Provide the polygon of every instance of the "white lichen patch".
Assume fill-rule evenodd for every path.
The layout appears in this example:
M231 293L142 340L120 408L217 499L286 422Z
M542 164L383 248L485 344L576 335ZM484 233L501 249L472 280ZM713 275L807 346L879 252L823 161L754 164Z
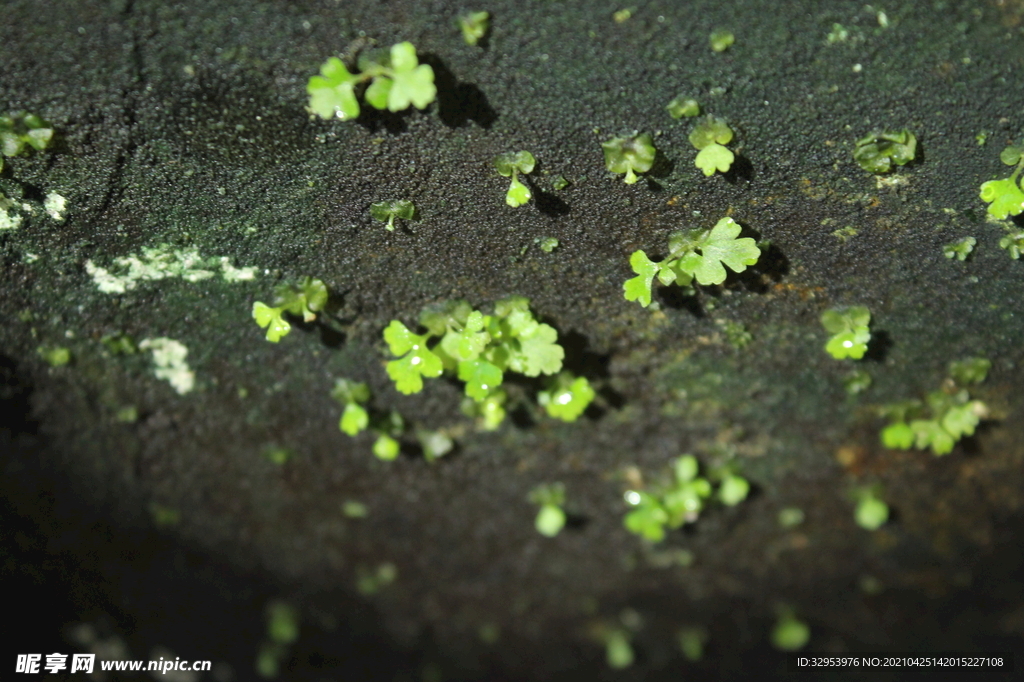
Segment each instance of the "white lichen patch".
M8 213L8 209L16 208L17 204L10 200L2 193L0 193L0 231L17 229L20 225L22 221L22 217L16 214L12 215Z
M66 209L66 198L56 193L52 192L48 193L43 203L43 208L50 217L56 221L63 221L64 218L63 213Z
M89 259L84 267L102 293L124 293L135 288L142 281L152 281L178 277L190 282L196 282L215 277L219 269L224 281L233 282L255 279L256 267L235 268L228 257L203 259L196 248L174 249L167 244L152 248L143 248L141 256L132 255L114 259L114 267L109 269L97 266Z
M155 367L155 377L168 381L179 394L183 395L189 392L194 388L195 376L185 360L189 351L185 345L175 340L164 337L145 339L139 345L139 349L152 351Z

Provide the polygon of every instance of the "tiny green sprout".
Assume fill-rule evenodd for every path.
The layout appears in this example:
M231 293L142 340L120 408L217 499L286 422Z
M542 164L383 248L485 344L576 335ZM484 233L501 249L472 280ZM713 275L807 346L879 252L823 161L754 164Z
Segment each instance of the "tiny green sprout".
M617 23L623 23L629 20L632 16L632 13L637 9L634 7L632 8L625 8L617 11L613 13L613 20Z
M889 515L889 506L883 501L874 496L871 492L864 492L859 498L855 512L855 520L858 526L867 530L876 530L887 522Z
M556 191L560 191L568 187L572 183L562 175L557 175L552 179L551 183L552 189Z
M972 252L977 242L973 236L969 236L960 240L943 246L943 254L948 259L956 258L960 261L965 261Z
M264 451L264 455L271 463L278 465L282 465L287 462L291 455L290 451L286 448L274 445L267 447Z
M843 380L844 388L849 395L856 395L868 389L872 382L872 378L866 371L858 369L850 372L844 376Z
M323 310L327 303L328 297L327 286L320 280L306 277L298 284L282 284L275 289L276 308L258 301L253 303L252 316L259 326L267 329L266 340L276 343L290 332L292 326L283 317L284 313L296 316L301 315L306 323L314 321L317 313Z
M441 430L436 430L418 429L416 432L416 437L423 451L424 457L428 462L432 462L449 453L454 449L455 444L453 439L445 432Z
M558 239L553 237L546 237L536 240L535 240L541 250L546 253L550 253L558 247L560 243Z
M469 45L474 46L485 37L489 29L490 17L489 13L485 11L475 12L470 11L459 16L457 22L465 41Z
M645 492L630 490L624 494L625 501L635 509L624 517L624 525L627 530L652 542L659 542L665 538L664 526L668 523L669 517L657 497Z
M285 645L294 643L299 638L299 620L297 610L288 603L281 601L273 601L267 605L266 611L267 631L269 639L276 643Z
M386 229L393 232L395 228L394 221L396 218L408 220L413 220L415 213L415 208L412 202L407 200L398 200L394 201L384 201L373 203L370 208L370 212L373 218L381 222L386 222Z
M1007 234L999 241L999 247L1007 251L1012 260L1018 260L1022 252L1024 252L1024 230L1013 227L1007 227Z
M1024 209L1024 192L1018 181L1018 177L1024 167L1024 145L1018 146L1012 145L1003 149L1000 155L1000 160L1006 165L1013 166L1014 170L1009 177L1001 180L994 180L983 183L980 189L980 198L989 204L987 211L990 216L999 220L1004 220L1011 216L1019 215ZM1018 259L1020 248L1010 248L1014 240L1008 237L999 242L1001 247L1010 251L1012 259Z
M566 515L562 508L565 502L565 494L564 485L560 483L539 485L531 491L528 498L531 503L539 505L540 509L535 520L535 528L541 534L547 537L555 537L565 525Z
M409 41L392 45L388 57L376 60L368 59L360 60L361 73L351 73L343 62L336 57L331 57L321 65L320 74L310 78L307 85L310 111L324 119L336 118L349 121L359 116L360 110L356 89L364 83L369 82L363 94L365 101L376 109L398 112L412 105L422 110L435 100L437 91L434 82L434 73L431 66L419 63L415 47Z
M651 304L653 282L655 278L663 285L676 284L687 288L694 279L701 285L716 285L724 282L727 275L724 264L737 273L743 272L747 266L756 264L761 252L753 238L738 238L743 228L730 217L724 217L710 230L699 229L675 232L669 236L669 255L665 260L658 262L651 261L643 250L638 250L631 255L630 264L637 276L626 281L623 286L626 301L638 301L644 308Z
M546 389L538 393L538 403L545 409L549 416L560 419L566 422L573 422L584 412L594 398L596 394L585 377L577 377L567 372L562 372L550 380Z
M958 385L966 386L983 382L986 378L992 364L991 361L983 357L974 357L951 362L949 366L949 375Z
M398 441L386 434L380 434L374 443L372 450L373 454L379 459L386 461L392 461L396 459L400 452L400 445Z
M915 159L916 145L916 137L906 129L896 132L889 131L872 133L857 141L853 153L854 160L866 171L877 174L887 173L893 170L893 166L902 166Z
M397 568L393 563L387 562L383 562L371 571L361 566L357 571L358 579L357 577L356 588L359 593L365 596L370 596L377 593L383 588L391 584L397 579L398 573Z
M112 355L131 355L137 353L139 349L137 345L132 337L122 332L116 332L103 336L100 341Z
M712 32L709 37L710 46L714 52L723 52L733 45L735 41L734 34L726 30L719 29Z
M52 141L54 132L51 126L37 115L23 112L16 112L8 115L0 116L0 153L6 157L14 157L25 151L26 147L40 151L44 150ZM0 156L0 171L3 166L3 160Z
M38 355L42 358L52 367L60 367L68 364L71 360L71 353L68 348L57 346L53 347L47 346L40 346L37 350Z
M803 510L797 507L787 507L778 512L777 521L781 528L790 529L796 527L803 523L805 516Z
M708 116L694 127L688 138L691 143L699 152L695 160L695 166L703 171L706 176L711 176L717 171L724 173L728 171L735 159L734 153L724 146L733 139L734 134L731 128L721 119L712 116Z
M780 616L771 633L771 640L774 648L784 651L795 651L804 647L810 639L810 628L791 613L787 612Z
M654 146L652 138L649 134L645 133L631 137L616 137L602 143L606 167L610 171L614 173L625 173L625 184L635 184L638 180L637 172L642 173L649 171L653 165L657 151Z
M342 506L342 513L349 518L364 518L368 516L369 511L365 504L355 500L346 500Z
M742 323L732 320L716 320L716 325L721 329L730 345L735 349L740 350L744 348L751 342L753 338Z
M615 628L608 631L605 636L606 656L606 661L608 666L613 669L618 670L624 669L632 665L634 661L634 652L630 640L630 635L625 629Z
M825 350L836 359L850 358L859 360L863 357L871 337L869 326L871 316L869 310L861 305L843 308L828 309L821 315L821 322L824 328L833 335L825 345Z
M124 423L134 423L139 420L138 410L134 405L130 405L118 409L115 415L115 419L119 422Z
M368 386L361 382L354 382L347 379L341 378L336 380L331 396L345 407L339 422L340 430L350 436L355 436L369 426L369 414L363 405L370 400L370 392Z
M443 371L441 359L427 348L428 336L414 334L398 320L393 320L384 332L384 338L393 354L401 357L388 363L386 367L387 372L394 382L398 391L404 394L418 393L423 387L422 377L432 378L439 377Z
M536 162L534 157L528 150L518 152L501 154L495 157L494 164L499 174L505 177L511 177L512 181L506 196L506 203L512 207L517 207L526 203L532 198L532 194L527 186L518 179L519 172L526 174L532 173Z
M721 480L718 492L718 497L721 502L728 506L734 506L746 499L750 489L749 482L745 479L739 476L732 474L728 474Z
M677 632L677 640L681 651L686 659L693 662L699 661L703 658L704 646L708 639L708 633L704 628L698 627L688 627Z
M684 117L691 118L700 115L700 108L699 104L695 99L678 96L669 102L666 108L669 114L672 118L677 119Z

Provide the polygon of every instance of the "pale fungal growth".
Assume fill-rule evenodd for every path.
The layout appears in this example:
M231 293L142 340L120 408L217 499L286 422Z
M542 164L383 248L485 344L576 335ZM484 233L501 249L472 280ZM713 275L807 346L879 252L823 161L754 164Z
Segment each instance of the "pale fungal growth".
M152 351L155 367L155 377L168 381L175 390L181 395L188 393L194 388L195 376L185 360L189 351L185 345L175 340L164 337L145 339L139 345L139 349Z
M46 195L43 205L44 209L51 218L59 222L64 220L63 212L66 210L66 198L56 193L52 192Z
M143 248L141 256L132 255L114 259L114 267L109 269L98 266L91 260L86 260L85 269L102 293L124 293L135 288L142 281L152 281L178 277L193 283L215 277L219 268L223 281L232 282L253 280L256 274L256 267L235 268L228 257L205 259L201 257L197 249L174 249L165 244L154 248Z

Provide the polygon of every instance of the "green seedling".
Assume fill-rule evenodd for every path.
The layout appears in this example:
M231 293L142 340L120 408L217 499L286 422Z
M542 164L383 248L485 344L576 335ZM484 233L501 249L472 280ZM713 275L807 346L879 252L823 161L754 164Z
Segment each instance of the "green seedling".
M364 567L360 567L357 571L358 576L356 584L356 588L359 593L365 596L370 596L375 594L392 583L397 579L398 575L397 567L392 563L388 562L384 562L378 565L375 569L369 570Z
M512 181L506 196L506 203L512 207L517 207L526 203L531 199L532 195L528 187L518 179L519 172L526 174L531 173L535 166L535 157L528 151L519 151L521 152L501 154L495 157L494 164L499 174L505 177L511 177Z
M299 623L297 610L288 603L281 601L273 601L267 604L265 613L267 629L267 637L261 644L257 657L255 666L259 675L265 678L274 678L279 675L281 664L288 658L290 646L299 638Z
M873 492L869 490L859 492L855 515L855 520L858 526L867 530L876 530L887 522L889 515L889 507L885 502L877 498Z
M610 171L614 173L625 173L625 184L635 184L638 180L636 173L643 173L649 171L653 165L657 153L650 135L645 133L632 137L616 137L602 143L606 167Z
M1005 148L1000 155L1000 160L1005 164L1015 168L1009 177L1001 180L992 180L982 184L980 190L980 198L989 204L987 211L990 216L999 220L1004 220L1011 216L1019 215L1024 209L1024 192L1018 180L1021 170L1024 166L1024 145L1016 146L1012 145ZM1011 255L1014 259L1018 258L1011 251ZM1001 248L1008 248L1001 242Z
M393 232L395 228L394 222L396 218L408 220L413 220L415 213L415 208L412 202L407 200L398 200L394 201L385 201L373 203L370 207L370 212L372 217L381 222L386 222L386 229Z
M286 448L274 445L264 449L263 454L266 459L276 465L284 465L291 457L291 452Z
M550 253L558 247L560 243L558 239L553 237L547 237L543 238L539 238L535 240L541 250L546 253Z
M52 367L60 367L66 365L70 362L72 357L69 349L65 347L55 346L41 346L37 348L37 353Z
M1018 260L1022 252L1024 252L1024 230L1014 227L1007 227L1007 233L999 242L1000 247L1008 252L1009 256L1014 260Z
M429 462L433 462L451 452L455 448L455 443L451 436L444 430L437 430L417 429L415 434L423 452L424 458Z
M630 640L630 635L625 629L615 628L610 630L605 634L606 660L607 664L611 669L620 670L630 667L634 661L634 652Z
M564 485L560 483L539 485L531 491L528 498L531 503L539 505L540 509L535 520L535 528L541 534L547 537L555 537L565 525L566 515L562 508L565 503L565 494Z
M956 258L960 261L965 261L973 251L977 241L973 236L969 236L957 241L943 246L943 254L948 259Z
M691 118L700 115L700 108L699 104L695 99L679 96L670 101L666 108L669 114L672 118L677 119L684 117Z
M490 14L484 10L479 12L468 12L458 17L457 23L467 44L474 46L485 37L489 29Z
M703 657L704 647L708 639L708 633L704 628L698 627L690 627L682 629L677 632L677 640L679 648L686 659L692 662L700 661Z
M506 415L505 404L508 395L501 388L490 393L483 401L479 402L468 396L464 398L460 407L464 415L477 419L477 429L484 431L494 431L501 425Z
M869 329L871 316L869 310L861 305L843 308L829 309L822 313L821 322L824 328L833 335L825 345L825 350L836 359L852 358L858 360L862 358L867 349L871 336Z
M290 332L292 326L282 317L286 313L295 316L301 316L306 323L316 320L316 314L325 308L328 298L327 286L320 280L306 277L298 284L281 284L275 290L275 308L258 301L253 303L252 316L259 326L267 329L266 337L268 341L276 343Z
M871 386L872 380L871 376L866 371L857 369L850 372L844 376L843 380L844 388L849 395L856 395L861 393L866 390Z
M734 44L735 38L731 32L719 29L712 32L709 37L709 40L712 50L719 53L724 51Z
M810 639L810 628L796 617L792 612L786 611L779 618L771 633L771 640L774 647L782 651L796 651L804 647Z
M716 324L722 331L730 345L735 349L740 350L746 347L753 339L752 335L747 331L744 324L733 320L721 320L716 320Z
M577 377L567 372L561 372L550 380L546 389L538 393L538 402L546 411L548 415L566 422L573 422L582 414L592 401L596 394L585 377Z
M351 73L343 62L336 57L331 57L322 64L319 75L311 77L307 85L310 111L324 119L336 118L349 121L359 116L360 108L356 89L369 82L362 94L365 101L376 109L398 112L412 105L422 110L435 100L434 72L429 65L419 63L415 48L411 42L402 42L392 46L388 55L379 59L361 58L359 65L362 73Z
M872 133L857 141L853 153L854 160L866 171L877 174L887 173L894 169L893 166L902 166L915 159L916 145L916 137L906 129L896 132L889 131Z
M717 171L724 173L728 171L735 159L734 153L724 146L732 140L734 135L732 129L722 120L709 115L696 126L689 136L689 141L699 152L695 160L696 167L702 170L705 175L709 177Z
M354 437L369 426L369 415L364 405L370 398L370 392L367 384L343 379L337 379L331 394L333 398L343 405L344 409L339 424L340 430L350 436Z
M935 455L947 455L962 437L973 435L979 422L988 416L988 407L981 401L971 399L965 386L982 382L986 376L991 364L986 358L972 358L950 364L950 379L941 390L930 392L924 401L914 400L884 406L880 412L892 422L880 433L882 442L887 448L902 449L915 448L921 450L930 448Z
M687 288L694 280L701 285L717 285L725 281L727 273L723 264L738 273L757 262L761 252L753 238L738 238L742 228L731 217L722 218L710 231L699 229L675 232L669 236L669 256L662 261L658 262L651 261L643 250L638 250L631 255L630 264L636 276L623 284L625 300L638 301L644 307L650 306L654 278L664 285L676 284Z
M29 149L41 151L47 148L53 140L53 129L43 119L36 115L23 112L17 112L0 117L0 163L0 170L3 169L4 162L3 157L15 157Z

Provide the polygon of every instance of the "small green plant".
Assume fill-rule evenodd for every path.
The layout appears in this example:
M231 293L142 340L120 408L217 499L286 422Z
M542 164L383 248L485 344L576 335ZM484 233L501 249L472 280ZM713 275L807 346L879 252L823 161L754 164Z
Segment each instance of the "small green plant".
M275 600L268 603L265 610L267 637L261 644L255 666L259 675L265 678L273 678L279 675L281 665L288 657L290 647L299 637L299 615L297 610L291 605L283 601Z
M37 353L52 367L60 367L68 364L72 358L71 352L68 348L59 346L41 346L37 348Z
M834 359L841 359L850 358L858 360L864 356L871 338L869 327L871 316L869 310L861 305L843 308L827 309L821 316L821 323L826 330L833 335L825 345L825 349Z
M1014 260L1018 260L1022 252L1024 252L1024 230L1014 227L1007 227L1007 233L999 242L1000 247L1008 252L1009 256Z
M721 319L716 321L716 325L721 329L730 345L735 349L740 350L746 347L753 339L752 335L748 332L744 324L738 321Z
M657 151L649 134L645 133L631 137L616 137L602 143L606 167L610 171L614 173L625 173L625 184L635 184L638 180L636 173L643 173L649 171L653 165Z
M700 115L700 108L699 104L695 99L678 96L669 102L666 108L669 114L672 118L677 119L684 117L691 118Z
M782 651L796 651L804 647L810 639L810 628L796 617L790 609L783 609L771 633L771 640L774 647Z
M972 400L966 387L984 381L991 364L986 358L970 358L966 360L950 363L950 378L940 390L928 393L925 401L913 400L887 405L880 412L892 422L881 431L881 441L887 448L904 449L915 448L921 450L930 448L935 455L947 455L962 437L973 435L980 420L988 416L988 408L981 400Z
M478 45L476 44L485 37L489 29L490 15L487 11L474 12L470 11L459 16L457 22L466 43L472 46Z
M889 507L885 502L878 498L873 490L867 489L856 492L857 504L854 516L858 526L867 530L876 530L887 522L889 515Z
M711 230L698 229L674 232L669 237L669 256L662 261L658 262L651 261L643 250L638 250L631 255L630 264L637 276L624 282L624 296L627 301L638 301L645 308L651 303L653 281L656 277L662 285L676 284L687 288L694 279L701 285L717 285L725 281L727 274L724 264L738 274L757 262L761 252L753 238L738 238L742 228L731 217L722 218Z
M535 166L535 157L527 150L514 153L504 153L495 157L494 164L499 174L505 177L512 177L511 183L506 195L506 203L512 207L517 207L526 203L531 199L532 195L528 187L518 179L519 172L526 174L531 173Z
M362 94L365 101L376 109L398 112L412 105L422 110L435 100L437 91L434 82L434 73L430 65L419 64L415 48L411 42L402 42L392 46L388 55L376 59L369 57L359 59L360 73L351 73L342 61L336 57L328 58L320 68L320 75L313 76L308 80L309 109L322 118L348 120L358 117L360 110L356 89L369 82Z
M306 323L316 320L316 314L324 309L328 299L327 286L320 280L306 277L298 284L281 284L275 290L275 308L259 301L254 302L252 312L253 318L261 328L267 329L266 337L268 341L276 343L290 332L292 326L282 317L286 313L295 316L301 315Z
M47 148L53 140L53 128L39 116L30 113L16 112L11 114L0 117L0 171L4 164L3 157L13 157L22 153L28 148L41 151Z
M387 223L385 227L389 231L394 231L395 227L394 222L396 218L408 220L413 220L415 213L415 208L412 202L407 200L397 200L395 201L385 201L373 203L370 208L371 216L378 221Z
M623 518L626 529L652 542L659 542L665 538L665 528L676 529L687 523L695 522L714 491L712 484L707 478L698 476L699 464L694 456L687 454L673 461L671 478L652 488L651 492L630 490L625 493L624 500L634 509ZM729 507L744 501L749 493L749 482L728 469L715 472L719 480L718 500Z
M566 515L562 508L565 502L565 494L564 485L560 483L539 485L531 491L528 498L531 503L539 505L540 509L535 520L535 528L541 534L547 537L555 537L565 525Z
M943 246L943 254L948 259L956 258L960 261L965 261L973 251L977 241L973 236L969 236L960 240Z
M378 459L389 461L396 459L400 452L401 446L399 440L405 432L406 426L400 414L394 411L386 413L371 413L367 407L371 398L370 390L366 384L342 378L337 380L331 394L344 408L339 423L340 430L353 438L366 429L371 430L377 437L371 450ZM436 450L444 449L440 443L430 450L424 445L424 452L427 459L432 461ZM451 443L441 454L451 449ZM423 440L428 439L424 432Z
M553 237L546 237L544 238L537 238L535 241L543 252L550 253L558 247L560 243L558 239Z
M844 376L843 380L844 388L849 395L856 395L861 393L866 390L871 386L872 378L870 374L863 370L858 369L850 372Z
M336 380L331 396L345 407L339 423L340 430L350 436L354 437L369 426L369 414L363 405L370 400L370 392L368 386L362 382L355 382L342 378Z
M712 32L709 37L710 46L714 52L723 52L736 42L733 33L726 30L719 29Z
M561 372L550 380L545 390L538 392L538 402L546 411L548 415L566 422L573 422L582 414L592 401L596 394L585 377L576 377L568 372Z
M1012 145L1005 148L1000 155L1000 160L1005 164L1015 168L1010 176L1001 180L991 180L982 184L980 190L980 198L989 204L987 211L989 215L999 220L1004 220L1011 216L1019 215L1024 209L1024 192L1017 179L1024 165L1024 144L1018 146Z
M634 661L634 652L630 641L631 637L628 631L619 628L609 629L604 638L606 650L606 662L609 667L616 670L620 670L630 667Z
M734 134L731 128L721 119L712 116L708 116L695 126L689 137L689 141L699 152L695 160L695 166L701 170L708 177L712 175L717 171L724 173L728 171L735 160L735 156L733 152L724 146L733 139Z
M857 141L853 153L854 160L866 171L877 174L882 174L890 172L894 166L903 166L915 158L917 140L913 134L905 129L897 132L888 131L871 133Z

